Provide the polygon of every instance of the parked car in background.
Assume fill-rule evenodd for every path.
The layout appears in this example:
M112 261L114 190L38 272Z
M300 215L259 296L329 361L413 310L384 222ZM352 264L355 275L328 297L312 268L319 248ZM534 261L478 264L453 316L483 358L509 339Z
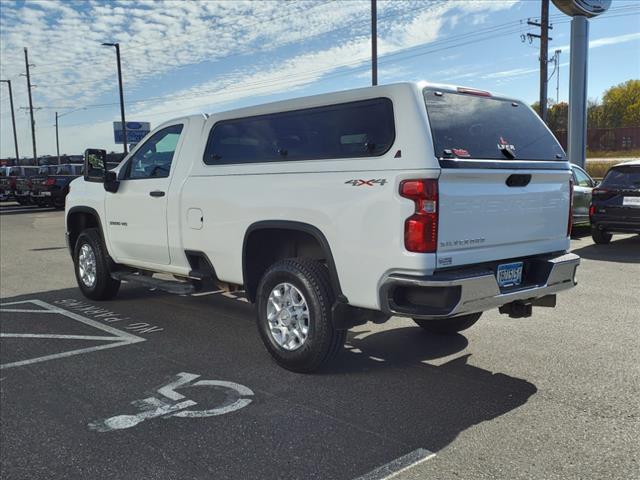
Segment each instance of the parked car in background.
M46 179L48 175L55 173L57 165L43 165L38 167L37 174L31 178L30 199L30 204L36 204L39 206L44 206L43 202L39 198L34 196L34 192L35 188L39 185Z
M0 200L15 200L15 191L17 178L25 175L25 170L33 167L21 166L11 166L9 167L5 167L5 175L0 177Z
M27 166L23 167L23 173L15 179L14 198L20 205L28 205L32 203L31 195L32 183L33 179L37 176L40 167L34 166Z
M0 186L2 183L2 179L7 176L7 172L9 167L4 166L0 166ZM3 200L3 198L0 198L0 200Z
M64 208L66 196L69 192L69 184L76 178L82 175L83 165L77 164L65 164L52 166L52 171L49 172L45 178L38 182L33 184L32 197L39 206L52 206L60 209Z
M610 243L613 233L635 233L640 234L640 161L633 161L616 165L608 171L600 185L593 190L589 212L592 228L592 237L595 243L600 244Z
M593 188L597 186L597 182L590 177L588 173L577 165L571 164L574 184L573 193L572 221L574 226L582 226L590 224L589 213L589 208L591 201L592 192Z

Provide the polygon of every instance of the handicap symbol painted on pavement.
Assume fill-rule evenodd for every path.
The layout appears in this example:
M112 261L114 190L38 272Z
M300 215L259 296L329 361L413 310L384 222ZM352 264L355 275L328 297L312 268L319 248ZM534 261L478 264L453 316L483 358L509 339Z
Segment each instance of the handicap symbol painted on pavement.
M245 407L252 402L253 391L246 386L232 382L215 380L203 380L195 381L200 375L182 372L174 377L171 381L157 390L158 395L131 402L141 411L136 414L126 414L113 416L108 418L94 421L88 424L90 429L100 432L105 432L130 428L146 420L160 417L165 419L170 417L189 418L201 418L221 415L235 411ZM195 387L211 387L225 390L226 397L223 403L213 408L205 409L191 409L198 404L175 390Z

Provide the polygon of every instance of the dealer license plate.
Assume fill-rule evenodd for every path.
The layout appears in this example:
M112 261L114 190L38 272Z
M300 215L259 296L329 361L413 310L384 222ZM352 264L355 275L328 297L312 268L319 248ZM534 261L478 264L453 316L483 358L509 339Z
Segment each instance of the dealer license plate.
M512 263L499 265L497 271L496 275L499 287L507 287L520 285L522 281L523 262L516 262Z

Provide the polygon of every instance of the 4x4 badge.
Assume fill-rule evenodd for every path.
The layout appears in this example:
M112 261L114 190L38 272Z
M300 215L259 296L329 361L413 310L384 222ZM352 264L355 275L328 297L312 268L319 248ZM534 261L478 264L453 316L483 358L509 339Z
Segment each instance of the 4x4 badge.
M387 183L386 179L372 179L368 180L358 179L352 179L354 180L349 180L344 183L346 184L350 184L353 186L375 186L376 184L382 186L386 184Z

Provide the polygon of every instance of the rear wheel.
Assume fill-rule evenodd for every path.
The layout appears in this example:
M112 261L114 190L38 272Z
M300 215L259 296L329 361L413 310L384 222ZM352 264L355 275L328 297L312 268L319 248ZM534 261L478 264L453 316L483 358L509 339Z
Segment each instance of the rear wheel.
M477 322L481 316L482 312L446 319L432 320L414 319L414 322L428 332L443 335L451 335L467 329L469 328Z
M111 278L110 260L107 253L100 235L96 229L87 229L80 234L76 243L74 250L74 264L76 277L78 285L84 296L93 300L107 300L113 298L118 292L120 285L120 281Z
M597 244L609 244L612 238L612 234L599 229L594 224L591 231L593 241Z
M301 258L291 258L278 261L265 272L258 286L256 302L258 330L267 349L277 363L287 369L298 372L311 372L317 370L336 356L344 344L347 330L335 330L332 321L331 310L334 300L334 294L326 267L318 262Z

